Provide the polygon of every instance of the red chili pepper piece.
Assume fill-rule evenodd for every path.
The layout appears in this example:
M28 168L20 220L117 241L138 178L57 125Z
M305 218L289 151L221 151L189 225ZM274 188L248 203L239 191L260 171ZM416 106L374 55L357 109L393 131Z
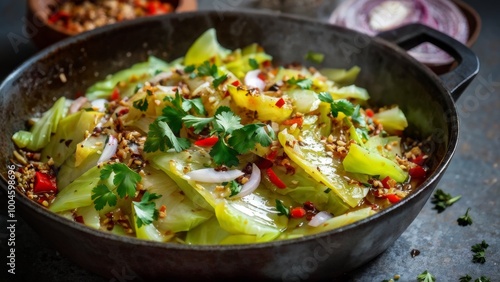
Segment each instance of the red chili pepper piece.
M390 202L394 204L400 201L401 199L400 197L395 194L389 194L387 195L386 196L386 197Z
M409 172L410 176L413 178L418 178L416 179L423 178L426 176L426 172L423 168L423 167L418 165L415 167L410 169Z
M285 100L282 98L280 98L276 103L275 105L279 108L282 108L285 104Z
M265 81L267 77L264 73L260 72L258 75L258 78L262 80L263 81Z
M274 150L272 151L265 157L269 160L274 161L276 157L278 152L277 150Z
M276 186L281 189L285 189L286 188L286 184L278 177L272 169L273 168L268 168L266 171L267 174L271 182Z
M411 161L416 164L420 166L422 166L424 164L425 160L423 155L420 155L416 157L412 160Z
M236 87L240 86L241 85L240 81L237 80L233 82L230 84Z
M371 109L366 109L365 112L366 115L371 118L372 117L374 116L374 111Z
M297 124L298 127L302 126L303 122L303 118L301 117L296 117L298 118L294 118L286 120L281 123L284 125L290 125Z
M272 66L271 65L271 61L267 60L263 62L262 65L267 68L268 67Z
M194 145L204 147L211 147L215 145L218 141L220 139L216 136L212 137L210 137L198 140L194 142Z
M266 170L272 167L273 166L273 162L267 159L263 158L259 158L256 163L257 167L262 170Z
M84 224L84 218L81 216L75 216L74 218L75 222L81 223Z
M381 182L383 185L383 187L388 189L391 188L391 184L390 186L389 181L392 179L388 176L384 178Z
M47 174L40 172L36 172L35 176L34 191L36 193L53 192L57 192L57 186L55 177L53 177Z
M120 93L118 88L114 88L114 89L110 97L111 102L112 101L116 101L120 99Z
M306 210L304 208L300 207L294 207L296 208L292 208L290 212L290 216L293 218L301 218L305 216L306 214Z

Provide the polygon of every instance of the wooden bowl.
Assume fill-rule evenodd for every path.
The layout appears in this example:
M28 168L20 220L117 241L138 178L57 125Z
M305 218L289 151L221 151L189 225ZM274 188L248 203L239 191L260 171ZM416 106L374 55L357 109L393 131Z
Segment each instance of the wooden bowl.
M27 7L27 13L28 19L32 19L32 22L36 24L37 28L31 38L31 39L36 46L41 49L70 36L77 34L55 25L48 22L48 18L51 12L50 6L54 6L61 0L28 0ZM179 12L192 11L197 9L197 0L163 0L163 2L168 2L173 5L175 12Z

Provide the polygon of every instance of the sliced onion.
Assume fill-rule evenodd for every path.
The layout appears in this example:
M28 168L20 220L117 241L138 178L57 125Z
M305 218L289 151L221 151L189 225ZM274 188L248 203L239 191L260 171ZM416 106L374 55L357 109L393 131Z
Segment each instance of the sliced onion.
M109 160L116 154L118 146L118 141L114 136L110 135L109 134L108 140L98 161L98 163L100 163L105 162Z
M334 217L329 213L324 211L321 211L313 217L312 218L309 222L308 225L313 227L317 227L324 223L326 221Z
M98 99L93 101L92 100L91 104L93 108L100 112L105 112L106 110L106 104L110 103L105 99Z
M88 100L86 97L82 96L72 102L69 108L68 113L68 114L72 114L78 112L80 109Z
M259 185L261 180L261 173L259 168L254 164L252 164L252 173L249 179L242 187L240 191L237 195L236 195L231 198L240 198L248 195L255 191Z
M446 34L454 38L463 43L467 41L469 34L469 28L466 18L457 6L451 0L442 0L436 1L422 0L346 0L335 10L330 19L330 23L353 29L372 36L380 32L396 28L411 23L420 23L428 26ZM450 63L453 59L443 51L432 45L427 43L416 47L409 52L414 57L421 62L432 65L440 65Z
M244 79L246 85L252 88L256 88L260 90L261 92L264 90L265 86L265 82L261 80L258 76L260 74L260 70L252 70L247 73Z
M157 84L162 80L167 79L171 77L172 77L173 73L170 71L168 72L162 72L158 74L149 80L149 82L153 84Z
M200 85L192 92L191 96L196 97L194 96L198 96L198 94L206 89L209 89L210 88L210 84L209 82L205 82Z
M212 168L205 168L207 169L202 169L191 171L185 174L191 179L195 181L209 183L218 183L227 182L235 179L245 174L239 170L217 171Z

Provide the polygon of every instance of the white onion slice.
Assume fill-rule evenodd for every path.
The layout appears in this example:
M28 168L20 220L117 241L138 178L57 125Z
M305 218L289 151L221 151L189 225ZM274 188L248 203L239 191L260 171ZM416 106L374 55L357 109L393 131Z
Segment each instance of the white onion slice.
M257 165L253 164L252 167L252 173L248 181L242 187L240 191L237 195L236 195L231 198L240 198L248 195L255 191L258 186L259 186L261 179L261 174L260 170L257 166Z
M209 82L205 82L200 85L192 92L191 96L193 97L197 96L197 94L204 90L209 88L210 87L210 83Z
M162 72L158 74L149 80L150 83L155 84L159 83L161 80L170 78L174 74L170 71L168 72Z
M317 227L326 221L334 217L329 213L324 211L321 211L313 217L312 218L309 222L308 225L313 227Z
M88 100L86 97L82 96L72 102L69 108L68 114L72 114L78 112L80 109Z
M227 182L235 179L245 174L239 170L217 171L212 168L205 168L207 169L202 169L191 171L185 174L191 179L195 181L209 183L218 183Z
M91 104L93 108L100 112L105 112L106 110L106 104L109 103L108 100L104 99L98 99L93 101L92 100Z
M114 136L110 135L109 134L108 140L98 161L98 163L100 163L105 162L109 160L116 154L118 146L118 141Z
M262 92L264 90L265 86L265 82L261 80L258 76L260 74L260 70L252 70L254 71L249 71L246 75L244 79L246 85L250 87L259 89Z

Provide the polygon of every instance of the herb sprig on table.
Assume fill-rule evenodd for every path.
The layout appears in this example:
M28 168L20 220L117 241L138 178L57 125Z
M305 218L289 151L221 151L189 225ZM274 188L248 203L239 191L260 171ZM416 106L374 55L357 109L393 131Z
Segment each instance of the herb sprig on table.
M447 193L440 189L436 190L433 197L431 201L435 206L434 208L440 213L444 211L447 207L449 207L461 199L461 195L453 197L451 194Z

